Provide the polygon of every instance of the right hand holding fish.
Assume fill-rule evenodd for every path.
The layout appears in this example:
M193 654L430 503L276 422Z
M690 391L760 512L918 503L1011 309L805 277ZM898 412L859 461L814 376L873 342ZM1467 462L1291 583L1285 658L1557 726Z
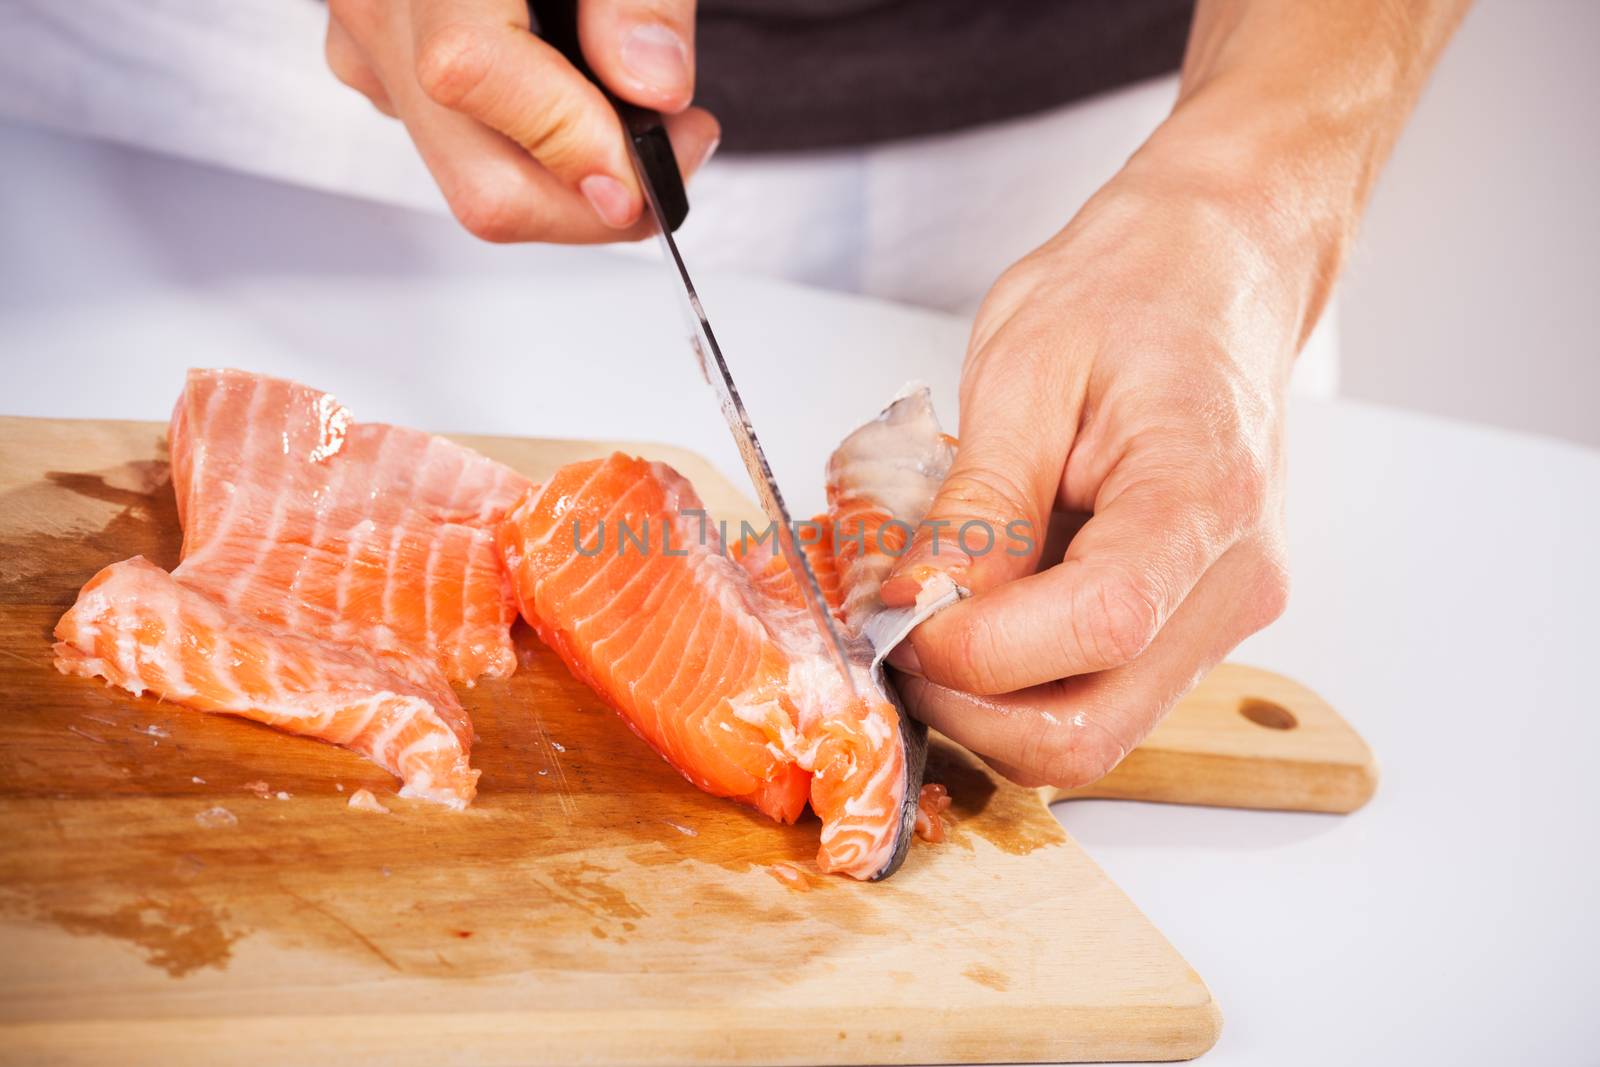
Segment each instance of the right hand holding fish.
M1316 282L1315 257L1257 243L1248 226L1220 222L1240 208L1143 176L1114 180L1062 233L1008 271L990 292L975 322L961 385L961 435L953 467L910 547L881 589L890 606L908 605L936 571L973 594L922 623L888 661L904 671L899 689L911 712L1022 785L1084 786L1112 769L1198 679L1244 638L1279 616L1287 594L1281 513L1283 390ZM1062 555L1041 556L1052 512L1090 516ZM1034 532L1025 551L1007 551L1018 521Z
M1175 110L1063 231L1002 275L978 312L962 374L959 451L913 547L881 588L889 607L908 603L937 569L974 595L922 623L888 661L915 671L900 688L911 711L1023 784L1081 786L1110 770L1200 678L1238 643L1282 613L1287 595L1282 509L1284 399L1292 361L1323 310L1379 169L1440 50L1467 4L1459 0L1408 3L1405 21L1386 20L1383 0L1326 5L1212 0L1197 5ZM1054 511L1092 514L1061 555L931 553L928 532L938 523L957 539L965 521L1000 530L1018 518L1041 531Z
M596 243L647 237L642 194L627 154L619 119L601 91L556 51L531 33L524 0L330 0L326 52L332 72L383 112L403 122L454 214L469 231L485 240ZM663 112L676 156L688 177L709 157L719 139L719 124L706 110L689 107L693 92L694 0L579 0L579 27L586 60L606 86L621 99Z

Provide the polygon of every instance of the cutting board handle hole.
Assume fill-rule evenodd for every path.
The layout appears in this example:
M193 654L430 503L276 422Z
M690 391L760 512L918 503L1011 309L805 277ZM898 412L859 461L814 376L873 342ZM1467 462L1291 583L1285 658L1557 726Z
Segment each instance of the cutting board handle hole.
M1277 730L1290 730L1298 726L1298 720L1289 710L1276 703L1258 698L1248 697L1241 700L1238 710L1244 718L1262 727Z

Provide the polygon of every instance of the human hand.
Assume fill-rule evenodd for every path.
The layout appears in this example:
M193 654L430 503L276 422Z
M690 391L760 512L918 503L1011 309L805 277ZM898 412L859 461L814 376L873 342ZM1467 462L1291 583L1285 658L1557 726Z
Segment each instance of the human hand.
M473 234L488 241L605 242L646 237L642 193L628 157L620 122L602 92L556 51L531 33L524 0L330 0L326 52L330 67L341 81L367 96L379 110L403 122L457 219ZM580 0L579 29L586 60L599 78L621 99L663 112L676 157L687 178L704 163L716 146L720 128L708 112L692 107L694 0Z
M1283 397L1292 358L1320 315L1375 179L1433 65L1467 6L1466 0L1413 0L1399 19L1388 0L1288 5L1263 0L1199 0L1183 67L1178 105L1152 138L1059 235L1008 271L991 291L975 322L961 385L961 439L955 465L921 532L882 590L888 604L909 603L926 566L944 568L977 595L925 621L890 661L907 670L900 689L913 712L1023 784L1081 785L1110 770L1198 678L1243 638L1281 614L1287 590L1281 527ZM1026 554L932 555L931 523L977 521L999 531L1017 519L1042 532L1053 510L1093 513L1060 557Z
M974 325L961 384L961 435L955 464L917 536L883 588L886 603L909 604L929 566L949 574L975 594L923 623L889 661L903 670L899 689L913 713L1024 785L1080 786L1110 771L1198 679L1240 641L1281 614L1287 593L1282 531L1282 437L1284 394L1292 359L1322 300L1316 255L1259 238L1258 205L1145 155L1099 193L1061 234L1009 270L988 294ZM1093 512L1061 556L1041 557L1052 512ZM1008 523L1026 521L1032 550L1009 552ZM957 531L970 527L964 553ZM984 529L998 533L986 552Z

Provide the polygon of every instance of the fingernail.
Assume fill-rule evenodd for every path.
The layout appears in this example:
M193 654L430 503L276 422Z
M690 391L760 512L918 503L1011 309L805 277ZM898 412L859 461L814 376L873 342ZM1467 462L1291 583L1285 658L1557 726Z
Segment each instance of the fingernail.
M880 598L886 606L893 608L909 607L914 603L920 589L920 585L916 578L906 575L894 575L883 582L879 591Z
M946 578L958 587L963 587L963 576L972 563L971 558L961 550L937 549L932 552L919 551L907 557L906 561L897 565L889 578L880 586L880 597L885 605L892 607L908 607L915 603L929 583L940 578ZM936 557L940 559L938 563L929 562Z
M720 144L720 136L712 139L702 151L698 160L691 169L691 173L699 171L710 159L713 156Z
M687 91L689 81L688 50L681 38L669 28L657 22L637 25L626 34L621 51L621 59L626 69L647 88L668 97L676 97Z
M579 189L588 200L601 220L613 228L625 228L631 223L633 215L631 199L626 188L618 180L607 175L591 175L579 181Z

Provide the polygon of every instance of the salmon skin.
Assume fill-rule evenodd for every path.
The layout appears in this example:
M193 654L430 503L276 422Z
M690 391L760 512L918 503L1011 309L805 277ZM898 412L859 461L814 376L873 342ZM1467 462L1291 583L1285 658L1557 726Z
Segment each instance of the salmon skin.
M856 696L841 680L772 537L726 547L690 484L670 467L621 454L568 465L522 498L501 525L499 539L521 613L572 670L619 712L632 729L689 780L707 792L747 803L776 820L792 823L809 803L823 823L817 861L821 870L873 881L892 874L903 862L915 830L927 731L906 715L883 678L880 653L867 638L868 623L883 610L877 588L893 559L890 546L869 541L861 551L837 552L835 534L866 521L920 522L953 456L953 442L938 430L924 391L928 420L896 420L888 438L921 435L893 447L924 456L917 487L897 459L876 467L853 461L890 412L849 437L830 466L829 510L798 536L850 641Z
M140 558L113 564L91 579L56 628L57 668L208 711L234 714L354 749L403 779L401 793L460 808L471 802L478 772L470 768L471 723L449 683L509 675L517 665L508 633L515 611L493 536L504 512L531 484L512 470L438 436L381 424L359 424L332 396L291 382L228 370L193 370L174 411L169 437L173 483L184 534L181 564L169 575Z
M919 589L914 607L888 610L880 598L881 585L899 557L905 553L955 460L956 439L942 430L933 407L930 389L919 383L909 383L878 416L848 435L828 460L826 484L838 582L847 593L840 609L849 630L864 635L875 652L875 665L919 623L968 592L941 570L926 567L917 575Z

